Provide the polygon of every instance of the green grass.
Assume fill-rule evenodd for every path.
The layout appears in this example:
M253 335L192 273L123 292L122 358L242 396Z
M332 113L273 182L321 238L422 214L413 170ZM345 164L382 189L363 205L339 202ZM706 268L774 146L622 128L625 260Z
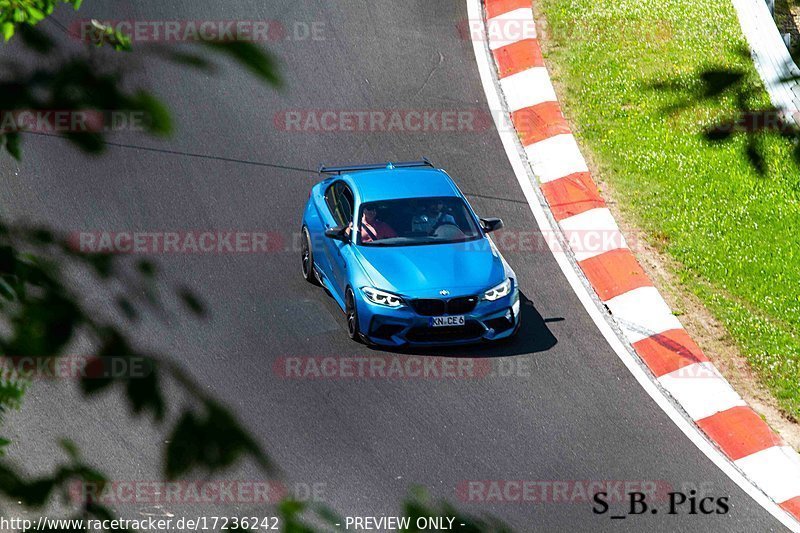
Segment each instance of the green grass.
M746 73L744 85L750 106L768 106L769 100L748 57L744 40L730 0L542 0L540 5L548 22L550 50L546 59L565 91L561 105L576 125L578 141L591 150L604 178L613 186L622 211L652 237L652 242L682 265L677 277L686 290L697 295L724 325L788 417L800 420L800 170L792 160L792 143L772 136L759 141L767 161L767 175L757 174L745 154L745 140L739 136L729 143L711 144L700 135L704 127L735 112L733 94L697 102L676 112L666 111L701 92L700 70L711 67L740 69ZM656 86L667 81L668 88Z

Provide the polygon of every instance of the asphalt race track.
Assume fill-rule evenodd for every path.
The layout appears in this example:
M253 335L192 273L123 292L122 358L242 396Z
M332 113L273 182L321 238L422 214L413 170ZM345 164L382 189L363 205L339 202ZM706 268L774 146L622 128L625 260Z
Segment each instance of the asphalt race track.
M425 154L454 177L480 216L501 216L507 229L525 237L537 228L490 120L475 131L324 132L286 131L275 123L287 111L462 111L489 118L470 41L459 31L468 16L462 0L328 1L128 1L111 3L87 2L80 14L59 8L55 16L64 27L81 14L115 19L170 20L278 20L290 29L295 21L317 24L319 39L281 39L267 45L280 58L285 85L279 92L262 86L246 71L230 66L212 75L137 55L125 58L131 81L154 90L173 108L177 132L170 140L159 140L128 132L115 133L106 154L94 159L56 137L26 134L22 164L1 158L0 214L8 219L44 223L63 232L114 231L262 230L284 236L283 247L270 253L154 255L169 284L189 286L203 298L212 315L202 322L173 311L166 322L150 316L137 329L142 345L168 353L228 404L262 441L294 491L316 486L321 501L346 516L396 515L411 486L417 485L471 513L492 513L520 531L782 531L782 526L719 470L673 424L630 375L585 312L548 251L508 249L503 254L517 272L526 299L521 335L512 345L445 352L446 356L476 358L499 374L466 379L287 379L273 368L281 357L398 355L375 351L347 340L344 317L329 296L301 279L299 254L292 241L318 164L415 159ZM8 415L3 431L14 441L8 453L33 473L44 472L63 457L57 450L57 438L70 436L97 465L119 480L157 480L162 434L145 420L131 420L117 394L85 405L71 383L39 381L27 395L22 411ZM646 481L728 497L731 511L725 515L649 514L616 520L593 514L590 501L474 503L456 490L468 480ZM213 508L179 504L173 508L138 504L118 506L123 515L269 514L269 510L243 504ZM246 463L226 477L246 481L262 476L254 466ZM50 21L47 30L79 49Z

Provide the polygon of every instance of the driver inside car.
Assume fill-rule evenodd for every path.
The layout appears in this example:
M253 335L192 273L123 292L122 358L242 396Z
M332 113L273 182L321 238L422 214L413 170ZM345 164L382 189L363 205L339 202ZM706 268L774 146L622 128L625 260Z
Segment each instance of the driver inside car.
M398 236L391 226L377 218L377 210L372 206L366 206L363 211L363 214L360 225L360 237L362 243L367 243L395 237Z
M412 231L417 232L423 232L426 234L432 234L439 226L447 224L458 226L454 217L448 213L444 203L440 199L428 204L427 209L422 213L414 217L412 221Z

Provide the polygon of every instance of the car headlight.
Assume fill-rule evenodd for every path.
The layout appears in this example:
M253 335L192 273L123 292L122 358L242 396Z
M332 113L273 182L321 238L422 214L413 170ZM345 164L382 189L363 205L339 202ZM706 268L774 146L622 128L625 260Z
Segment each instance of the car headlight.
M391 307L400 307L403 303L402 298L394 294L371 287L361 287L362 292L367 298L367 299L376 304Z
M501 283L485 292L483 296L484 299L490 301L494 301L499 299L509 294L511 290L511 278L508 278Z

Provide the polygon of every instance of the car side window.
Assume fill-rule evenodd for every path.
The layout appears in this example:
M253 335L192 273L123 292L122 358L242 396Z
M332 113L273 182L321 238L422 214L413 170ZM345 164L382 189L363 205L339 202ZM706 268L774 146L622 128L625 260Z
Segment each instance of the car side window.
M332 215L337 226L342 225L342 220L340 214L340 210L338 207L338 195L337 193L341 183L337 181L328 187L325 194L325 200L329 210Z
M340 181L336 181L326 190L325 199L327 205L334 219L337 226L347 226L353 219L353 196L352 192L347 185Z
M340 204L342 208L342 213L344 222L343 225L348 225L353 221L354 215L354 199L353 194L349 187L345 184L341 182L340 195Z

